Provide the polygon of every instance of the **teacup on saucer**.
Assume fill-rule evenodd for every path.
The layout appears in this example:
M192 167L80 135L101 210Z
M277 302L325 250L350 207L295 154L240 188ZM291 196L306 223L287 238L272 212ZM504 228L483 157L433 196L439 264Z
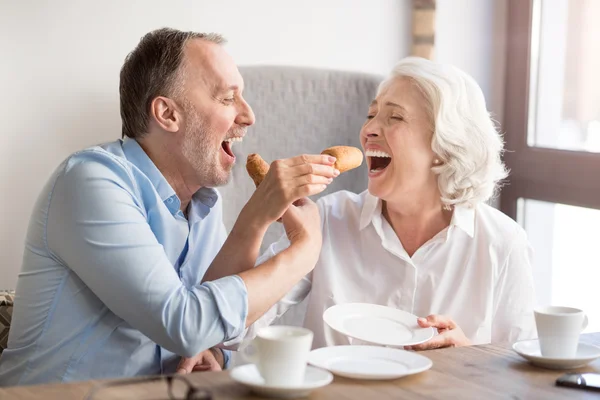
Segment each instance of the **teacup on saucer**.
M515 352L535 365L550 369L575 369L586 365L600 357L600 347L579 342L575 356L567 358L559 358L542 356L541 353L539 340L536 339L532 340L526 340L517 342L512 345Z
M269 397L282 398L288 399L293 398L305 397L309 395L311 391L325 386L332 382L333 376L330 372L322 369L310 366L306 367L304 378L302 384L291 386L285 386L267 385L264 380L255 364L248 364L233 368L230 373L232 379L248 387L257 394Z

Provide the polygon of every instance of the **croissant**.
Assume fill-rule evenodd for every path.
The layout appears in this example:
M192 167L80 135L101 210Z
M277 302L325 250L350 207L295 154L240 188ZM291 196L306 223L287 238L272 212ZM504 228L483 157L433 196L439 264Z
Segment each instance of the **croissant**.
M363 159L363 155L362 151L355 147L349 146L333 146L321 152L321 154L324 154L336 157L336 162L333 166L337 169L342 173L350 170L356 168L362 164Z
M334 167L342 173L362 165L363 155L360 149L350 146L333 146L322 151L321 154L324 154L333 156L337 159ZM269 168L269 164L262 159L260 155L255 153L248 155L246 166L247 172L254 182L257 188L268 172Z
M249 175L254 182L257 188L268 172L269 168L269 164L263 160L261 156L255 153L248 155L247 159L246 168Z

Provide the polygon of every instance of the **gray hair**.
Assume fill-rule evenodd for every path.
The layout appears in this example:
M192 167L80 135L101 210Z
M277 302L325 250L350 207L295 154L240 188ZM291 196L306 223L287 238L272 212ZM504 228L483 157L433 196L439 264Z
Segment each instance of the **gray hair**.
M181 70L185 46L189 40L200 39L221 45L227 42L221 35L214 33L185 32L169 28L162 28L151 32L142 37L138 45L126 58L121 70L119 90L120 96L120 108L122 123L122 135L134 138L142 137L147 132L150 115L150 107L153 100L158 96L177 96L182 91L183 74Z
M379 87L379 91L391 81L400 78L410 78L422 92L426 100L426 106L433 130L432 149L443 164L432 168L438 176L438 184L443 204L447 206L462 205L473 206L480 202L485 202L495 195L501 181L507 177L508 172L501 159L504 144L502 137L487 109L484 96L479 86L472 77L455 67L416 57L407 57L399 62L392 70L389 76Z

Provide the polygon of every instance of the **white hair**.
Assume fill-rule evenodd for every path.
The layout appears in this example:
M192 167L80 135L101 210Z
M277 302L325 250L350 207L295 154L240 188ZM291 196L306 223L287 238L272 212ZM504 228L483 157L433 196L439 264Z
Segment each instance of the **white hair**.
M473 78L459 69L450 65L438 63L417 57L407 57L399 62L392 70L388 78L380 84L379 91L392 80L405 77L411 79L421 91L426 100L426 106L433 130L432 149L442 164L432 168L438 176L438 185L444 206L463 205L472 206L488 200L495 195L501 181L508 176L508 172L501 159L503 148L503 139L487 109L484 96L480 88Z

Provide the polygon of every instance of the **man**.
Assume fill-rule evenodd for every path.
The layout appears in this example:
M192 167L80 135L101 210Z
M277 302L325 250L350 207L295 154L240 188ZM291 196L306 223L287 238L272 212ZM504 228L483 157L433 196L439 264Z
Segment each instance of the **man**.
M192 358L200 370L216 360L225 363L221 350L204 351L238 336L314 267L321 247L320 220L316 206L305 197L321 192L338 172L332 167L334 159L324 156L303 156L275 162L265 180L246 204L228 238L223 225L221 199L213 187L227 183L235 158L230 148L254 122L252 110L242 97L243 81L232 59L222 48L223 39L218 35L160 29L144 36L134 51L127 57L121 71L120 96L124 140L84 150L69 157L51 177L35 205L27 236L23 265L19 278L9 343L0 360L0 386L154 374L175 372L181 356ZM281 217L292 246L279 257L253 268L266 227Z

